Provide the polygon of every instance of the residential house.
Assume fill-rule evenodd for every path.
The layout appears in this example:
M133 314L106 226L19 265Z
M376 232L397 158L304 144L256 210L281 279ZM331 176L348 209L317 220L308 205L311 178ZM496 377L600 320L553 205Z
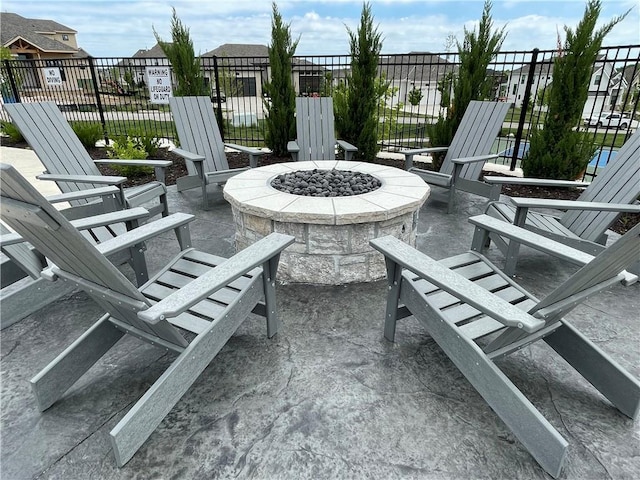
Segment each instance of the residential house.
M436 116L441 112L442 95L439 89L439 85L456 71L455 65L446 59L427 52L411 52L404 55L381 56L378 67L379 74L391 83L394 93L387 101L388 106L394 106L401 102L406 109L417 108L421 113ZM419 101L413 106L411 100L419 97Z
M215 86L215 67L218 66L218 78L220 82L221 94L227 97L250 97L263 98L262 86L268 79L269 70L268 47L264 45L254 44L223 44L215 49L201 55L202 65L207 79L213 90Z
M611 111L615 108L618 95L616 94L614 99L611 90L614 84L614 78L616 74L615 68L615 64L607 59L605 55L599 55L594 66L590 80L587 100L583 108L582 117L585 118L597 116L603 112Z
M512 70L508 75L499 95L500 100L508 102L519 108L522 107L524 99L527 81L531 70L531 64L526 64L519 68ZM543 60L535 65L531 90L531 96L530 101L542 95L545 90L551 84L553 72L553 60Z
M120 90L119 94L132 87L131 83L138 85L144 85L148 84L146 76L146 68L156 66L169 66L170 63L160 45L156 43L151 49L140 49L130 58L126 58L122 60L112 70L101 72L101 83L104 88L109 88L112 90Z
M609 110L616 110L631 113L633 109L638 107L637 100L640 89L640 64L634 63L617 70L611 79L609 91L610 93Z
M52 20L26 18L14 13L0 12L0 19L0 40L3 46L9 49L14 58L26 62L20 70L19 80L23 89L44 89L48 88L70 90L86 88L90 86L91 78L91 73L87 66L86 59L89 55L78 46L76 37L77 31Z

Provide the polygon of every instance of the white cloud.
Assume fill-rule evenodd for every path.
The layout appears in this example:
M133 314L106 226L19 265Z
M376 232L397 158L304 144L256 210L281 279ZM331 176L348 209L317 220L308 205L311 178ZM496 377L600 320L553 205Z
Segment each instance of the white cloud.
M73 0L3 0L3 10L34 18L49 18L77 30L79 44L94 56L130 56L140 48L150 48L156 43L153 33L154 27L163 39L170 39L171 6L175 6L178 16L189 29L197 52L204 53L226 43L270 43L272 0L133 0L129 1ZM402 53L413 51L443 52L448 34L462 40L464 26L472 30L477 24L482 8L482 0L468 0L469 8L449 8L452 3L445 1L378 0L372 2L374 19L383 37L383 53ZM349 39L346 27L355 30L358 25L362 0L281 0L276 3L286 23L290 23L293 36L300 39L297 53L303 55L348 55ZM557 28L563 35L563 25L576 26L583 13L585 1L539 2L513 0L505 1L494 0L494 23L497 29L505 25L508 33L503 49L514 50L555 49ZM636 0L604 0L601 25L635 5L627 18L613 29L605 40L605 45L627 45L640 43L640 10ZM528 14L534 6L536 14Z

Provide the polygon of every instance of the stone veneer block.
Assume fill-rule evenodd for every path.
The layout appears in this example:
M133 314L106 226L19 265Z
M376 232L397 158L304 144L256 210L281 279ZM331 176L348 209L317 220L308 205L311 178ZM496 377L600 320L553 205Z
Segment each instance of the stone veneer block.
M231 203L236 227L236 247L242 249L275 230L293 235L297 240L281 254L278 279L287 282L326 284L337 284L373 281L384 277L386 272L384 257L369 245L370 239L389 234L415 246L418 211L429 195L429 186L417 175L388 166L363 162L331 161L302 162L275 164L248 170L230 179L224 187L224 196ZM374 192L348 197L304 197L278 191L270 185L271 180L280 174L304 170L328 170L333 168L371 174L381 180L382 186Z

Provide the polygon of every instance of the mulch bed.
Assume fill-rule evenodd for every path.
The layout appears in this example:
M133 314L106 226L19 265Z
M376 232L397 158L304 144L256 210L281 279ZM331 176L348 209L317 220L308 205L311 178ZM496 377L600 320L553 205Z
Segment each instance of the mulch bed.
M576 189L545 187L535 187L510 184L505 184L502 188L503 193L509 196L558 199L567 200L575 200L580 194L582 190ZM166 170L166 185L174 185L177 178L186 175L187 171L185 163L182 158L166 149L159 149L154 159L170 160L174 163ZM610 229L616 232L622 234L640 222L640 214L623 214ZM249 165L248 155L237 152L228 152L227 157L230 168L241 168ZM292 161L289 156L281 157L270 154L265 154L259 158L259 166ZM153 175L129 176L127 187L146 183L152 179ZM93 159L101 159L108 158L106 148L97 148L89 149L89 153ZM377 163L383 164L403 169L405 161L393 159L376 159ZM103 175L121 175L107 165L100 165L99 168ZM29 148L26 143L15 144L11 145L3 141L5 145L21 148ZM499 176L499 173L491 172L492 176Z

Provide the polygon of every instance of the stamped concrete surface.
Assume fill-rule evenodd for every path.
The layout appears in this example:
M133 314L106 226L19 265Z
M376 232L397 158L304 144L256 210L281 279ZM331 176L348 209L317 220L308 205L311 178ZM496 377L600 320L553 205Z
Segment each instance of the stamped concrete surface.
M39 413L28 381L102 314L98 306L77 292L1 332L1 479L213 479L544 479L548 476L413 318L401 321L394 344L382 338L386 284L382 281L341 286L279 285L277 293L282 329L272 340L266 339L266 325L256 316L247 320L127 465L117 469L107 433L168 366L175 356L129 337L120 342L50 409ZM504 371L571 445L562 479L640 479L639 425L624 416L541 341L499 362ZM568 316L578 328L636 377L640 376L639 352L640 338L640 285L624 288L619 285L587 301ZM465 251L471 245L472 229L466 218L482 212L483 200L463 194L455 213L448 216L436 188L419 213L417 247L437 259ZM209 212L200 210L201 199L197 189L179 194L170 186L170 201L174 211L194 212L198 219L190 225L195 247L225 257L233 254L234 221L229 204L218 194ZM517 276L521 284L538 296L546 295L576 268L523 248ZM149 242L147 255L153 271L178 251L177 243L171 234ZM502 257L492 248L490 255L499 263Z

